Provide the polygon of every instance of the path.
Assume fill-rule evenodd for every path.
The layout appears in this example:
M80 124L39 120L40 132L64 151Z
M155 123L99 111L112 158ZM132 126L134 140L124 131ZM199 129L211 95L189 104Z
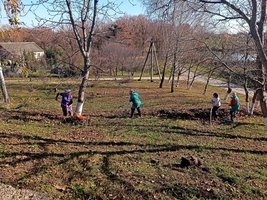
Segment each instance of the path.
M228 88L227 83L221 80L215 79L210 79L209 85L215 86L223 88L227 90ZM242 86L234 85L236 84L231 84L231 86L234 92L245 95L245 92L243 87ZM124 77L125 78L116 77L118 78L110 77L107 77L103 78L98 78L97 80L108 81L120 81L128 79ZM207 77L203 76L197 76L195 82L200 82L205 84L207 80ZM187 80L187 74L186 76L185 74L180 77L180 80ZM249 96L253 96L253 90L249 89ZM150 77L142 77L142 80L150 80ZM132 77L132 80L139 80L139 76L137 77ZM157 76L153 77L153 80L159 80L159 78L160 77ZM96 80L96 79L91 78L93 79L88 79L91 80ZM192 78L193 74L193 72L191 75ZM167 80L168 80L168 78L164 78Z
M17 189L11 186L2 184L0 182L0 200L49 200L49 198L44 194L32 191L31 190Z
M215 79L210 79L209 85L215 86L223 88L227 90L228 88L228 87L227 83L221 80ZM231 87L233 91L234 92L245 95L245 91L243 87L242 86L234 85L236 84L231 84ZM206 83L207 79L206 77L200 76L198 77L197 77L196 81L203 82L201 83ZM249 89L249 96L253 96L254 92L252 89Z

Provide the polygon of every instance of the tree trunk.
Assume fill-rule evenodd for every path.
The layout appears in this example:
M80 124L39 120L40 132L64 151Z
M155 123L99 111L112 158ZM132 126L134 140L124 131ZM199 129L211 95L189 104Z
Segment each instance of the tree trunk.
M206 95L207 89L212 75L215 70L215 67L213 70L212 68L209 72L207 80L204 88L203 95Z
M147 61L149 57L150 52L152 47L152 43L151 41L148 52L147 53L146 58L141 71L140 78L139 77L138 81L141 81L144 71Z
M0 67L0 78L1 90L4 98L4 102L7 103L9 103L9 98L5 83L5 81L2 70L2 67Z
M190 66L188 70L187 81L187 89L189 87L190 81L191 68Z
M252 98L252 102L250 110L250 113L248 114L253 115L256 103L256 101L260 99L259 94L259 90L261 89L257 89L254 93L253 97Z
M256 20L256 14L253 16L249 24L250 30L251 35L255 43L255 44L260 61L261 70L261 75L262 86L259 90L258 96L259 95L261 109L263 114L265 127L265 130L267 130L267 107L264 95L266 81L267 61L267 57L266 52L264 47L263 32L263 28L266 17L266 1L262 1L262 10L261 23L257 23ZM253 6L256 11L256 2L253 2Z
M204 88L203 95L206 95L207 90L210 80L211 77L209 75L208 77Z
M178 87L180 82L181 71L180 70L177 74L176 87Z
M228 83L228 89L224 98L224 100L227 100L229 95L232 91L231 84L230 85L231 81L231 75L229 75L227 85Z
M168 79L168 83L172 82L171 81L172 76L173 72L173 67L171 67L171 71Z
M176 70L176 64L178 45L178 41L177 39L174 51L173 60L172 75L171 91L172 94L174 91L175 76Z
M159 79L161 79L161 75L159 65L156 51L156 46L155 48L154 41L152 46L153 48L153 52L152 50L154 57L157 68L159 77Z
M85 90L87 86L89 77L90 64L90 60L89 57L87 57L84 59L85 65L84 70L82 76L83 74L82 82L81 82L78 94L77 105L76 104L75 115L77 116L81 116L82 114L84 102Z
M198 65L195 70L191 81L189 85L188 89L189 91L192 87L196 77L197 77Z
M246 108L246 114L250 114L249 101L249 94L247 86L247 77L245 77L244 87L245 93Z
M259 96L261 109L263 114L265 127L265 132L267 129L267 106L266 101L264 97L264 92L263 88L260 88L259 91Z
M152 45L151 47L151 69L150 74L151 72L150 77L151 75L150 81L153 82L154 69L153 62L153 54ZM153 43L152 42L152 44L153 44Z
M174 91L175 76L176 66L176 53L175 51L173 61L172 72L172 76L171 81L172 79L171 86L171 93L175 92Z
M168 53L167 51L165 58L165 60L163 70L160 84L159 88L162 88L163 86L163 84L164 82L166 69L168 60Z
M192 87L196 77L195 74L192 78L192 79L187 89L190 90Z

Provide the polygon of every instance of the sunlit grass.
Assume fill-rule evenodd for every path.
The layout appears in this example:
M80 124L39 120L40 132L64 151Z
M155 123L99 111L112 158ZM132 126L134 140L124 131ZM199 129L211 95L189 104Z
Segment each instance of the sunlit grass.
M88 125L84 124L75 125L70 123L62 123L62 115L59 101L55 101L55 88L59 91L63 91L67 88L72 88L75 106L77 99L79 80L54 78L39 80L35 78L31 81L18 79L7 80L8 91L12 102L7 105L2 104L0 108L0 168L2 172L1 181L17 187L32 189L47 193L55 199L169 199L210 199L263 199L267 197L266 190L266 155L267 139L261 116L245 117L240 117L234 125L222 122L209 124L209 118L189 118L196 112L208 111L211 106L210 100L213 93L218 92L222 98L226 92L222 88L210 87L207 94L203 95L204 84L195 84L191 90L187 90L184 81L176 88L174 93L170 93L170 87L167 82L162 90L158 88L159 81L132 81L128 82L112 81L90 82L85 95L84 115L88 117ZM143 102L142 111L142 117L129 118L130 107L129 98L129 88L135 88L140 94ZM182 169L179 165L182 156L195 156L203 159L203 168L196 168ZM222 109L228 111L228 101L222 101ZM243 106L245 99L240 95Z

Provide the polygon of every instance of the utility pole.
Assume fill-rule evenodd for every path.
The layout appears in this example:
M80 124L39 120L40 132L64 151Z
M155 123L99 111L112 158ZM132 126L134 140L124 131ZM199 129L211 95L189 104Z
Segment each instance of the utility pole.
M151 63L150 74L150 78L151 82L153 82L154 68L154 63L155 63L158 71L159 79L161 79L161 75L158 62L156 51L155 45L153 39L151 39L148 51L146 56L145 61L142 68L140 76L141 77L137 80L141 81L148 59L150 54ZM154 59L155 62L153 62Z

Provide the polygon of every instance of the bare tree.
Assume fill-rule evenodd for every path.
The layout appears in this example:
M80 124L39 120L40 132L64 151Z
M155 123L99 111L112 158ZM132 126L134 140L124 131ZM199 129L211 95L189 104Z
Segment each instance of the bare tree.
M141 52L131 46L127 46L127 45L115 42L110 41L100 47L102 48L97 51L93 51L97 58L94 61L94 65L101 67L104 70L108 70L110 75L114 75L115 78L118 74L118 71L128 71L129 75L133 74L135 72L139 69L140 71L141 61L140 63Z
M266 101L264 97L265 86L266 78L267 62L267 58L264 47L264 27L266 23L266 0L237 1L234 2L225 0L217 1L212 1L201 0L197 1L190 1L195 4L197 3L201 6L211 5L211 9L205 10L214 15L215 15L223 20L238 20L246 23L250 33L254 41L257 52L258 58L258 65L260 72L257 78L258 86L257 92L254 94L260 96L260 103L263 114L265 125L267 128L267 108ZM219 8L224 10L224 12L218 12Z
M5 0L3 1L5 10L7 15L8 16L10 25L15 26L19 25L20 21L19 23L19 18L18 16L20 12L21 6L20 0Z
M241 23L246 24L247 28L253 39L257 51L258 59L258 67L260 71L257 78L258 88L256 93L255 91L255 95L260 97L260 103L263 114L265 125L267 128L267 108L266 101L264 97L266 78L267 62L267 58L264 47L264 28L266 24L266 10L267 0L240 0L236 1L228 0L187 0L187 2L191 4L191 6L198 9L198 11L202 11L211 14L212 16L216 16L216 19L221 21L228 22L231 20L234 20Z
M0 85L2 93L4 98L4 102L7 103L9 103L9 98L8 93L6 87L5 80L3 74L2 67L0 67Z
M200 30L199 27L201 27L204 21L203 15L193 12L189 8L186 2L182 1L146 0L143 1L147 8L148 12L152 18L157 18L165 20L171 25L172 29L169 33L164 35L164 37L169 43L165 48L164 52L169 52L163 57L165 58L164 65L164 69L166 69L168 61L168 58L172 58L171 71L169 78L169 82L171 82L171 92L175 91L174 90L175 86L177 86L181 75L186 72L187 64L190 63L190 58L189 54L193 52L196 48L195 41L193 41L194 36L193 35ZM163 81L163 77L160 85L162 88Z
M258 89L255 93L256 96L259 96L260 101L261 109L263 113L264 121L267 128L267 105L264 96L265 87L266 83L267 59L266 53L264 47L264 29L266 25L266 10L267 0L181 0L184 2L193 10L198 12L196 13L206 13L212 17L209 19L212 19L218 23L228 23L229 26L233 20L237 24L241 24L248 31L252 38L258 55L257 60L259 72L255 81L257 84ZM161 11L164 15L171 13L175 16L177 5L180 1L158 0L144 0L150 11Z
M9 21L10 25L12 25L16 26L19 24L19 20L18 15L20 12L20 1L18 0L5 0L4 2L3 0L5 10L8 17L9 17ZM6 86L5 81L2 70L2 67L0 67L0 78L1 90L4 97L4 102L7 103L9 102L9 98Z
M77 103L75 113L78 117L82 114L85 97L85 90L88 83L89 73L91 66L91 52L94 38L97 33L95 32L98 22L101 17L107 17L108 13L110 15L115 12L116 8L115 4L109 1L108 3L104 5L99 3L99 0L86 0L82 1L66 0L49 0L40 2L38 1L32 4L40 6L40 3L45 7L48 14L49 14L50 18L45 18L38 16L39 21L40 25L54 27L55 29L61 26L70 26L72 30L74 37L73 39L77 42L79 49L83 59L83 66L81 70L82 78L79 89ZM110 13L106 11L110 9ZM30 8L33 10L33 7Z
M216 62L212 64L211 62L208 66L207 77L207 78L203 93L203 95L206 95L207 90L211 79L217 68L217 64Z

